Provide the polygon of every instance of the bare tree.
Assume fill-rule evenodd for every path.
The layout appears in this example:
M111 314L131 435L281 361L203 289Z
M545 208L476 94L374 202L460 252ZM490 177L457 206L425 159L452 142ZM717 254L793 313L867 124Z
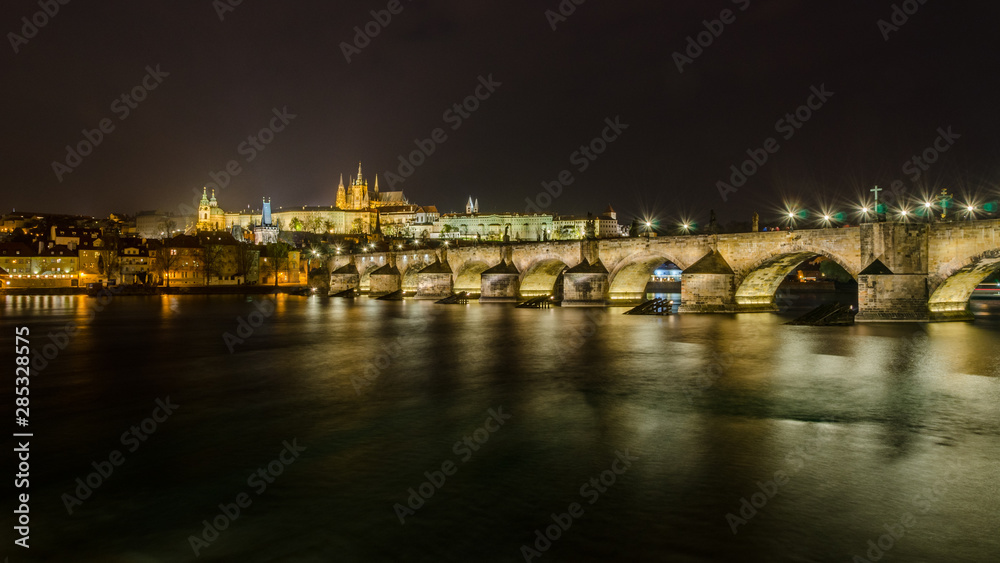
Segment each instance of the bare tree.
M96 249L98 258L98 272L100 276L105 276L109 281L113 279L117 280L121 272L122 268L119 247L119 238L113 235L106 235L101 238L101 246Z
M274 275L274 283L276 290L278 286L279 273L283 271L287 272L289 265L289 254L292 246L282 241L275 243L267 244L267 256L265 259L262 275Z
M176 252L176 250L164 245L162 245L156 255L156 269L161 278L165 281L167 289L169 286L170 274L177 266L181 257Z
M246 281L256 276L259 268L259 257L260 253L257 247L248 243L242 242L237 247L235 253L235 275L240 276Z
M163 239L170 238L173 236L173 232L177 229L177 223L173 219L166 218L158 223L158 227L161 233Z
M210 285L210 280L212 275L220 276L222 267L224 248L222 245L214 244L202 245L200 253L200 270L204 276L206 285Z

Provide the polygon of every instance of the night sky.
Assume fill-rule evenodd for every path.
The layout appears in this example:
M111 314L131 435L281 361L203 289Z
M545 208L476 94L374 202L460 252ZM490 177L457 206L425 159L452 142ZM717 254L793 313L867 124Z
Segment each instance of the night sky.
M37 0L7 0L2 5L4 125L0 209L104 216L159 208L175 211L233 159L242 170L218 195L222 208L236 211L269 195L276 206L332 205L340 173L353 175L362 160L368 177L378 172L382 190L390 189L385 173L398 172L399 160L440 127L447 137L408 178L395 184L413 203L437 205L441 212L462 210L469 195L479 199L481 211L520 211L565 169L574 179L546 210L561 213L600 212L611 202L622 217L653 215L665 223L682 218L707 219L710 208L724 221L776 217L784 202L844 208L875 184L904 181L910 194L948 186L956 194L987 198L996 193L1000 177L997 101L1000 3L927 1L896 30L880 30L879 20L891 21L894 1L811 2L784 0L582 2L553 29L545 10L559 11L558 1L401 0L401 10L348 63L343 47L390 2L270 2L247 0L219 16L219 2L69 2L25 43L12 37L39 8ZM716 186L771 136L780 147L740 189L723 200ZM728 8L736 19L680 72L673 55ZM79 143L106 118L115 129L60 182L52 162L67 163L66 145ZM904 163L933 145L941 128L960 135L915 184L903 171ZM788 140L776 129L776 122L808 101L812 86L834 93ZM607 118L629 125L584 171L572 153L602 133ZM296 115L251 162L244 141L271 123L275 108ZM445 113L491 76L499 84L460 125ZM141 84L149 67L167 73L134 109L114 101Z

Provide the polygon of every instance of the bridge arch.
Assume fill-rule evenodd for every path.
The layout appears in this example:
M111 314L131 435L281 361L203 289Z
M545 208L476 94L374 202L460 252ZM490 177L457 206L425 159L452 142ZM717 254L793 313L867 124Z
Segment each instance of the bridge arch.
M613 305L616 302L628 302L641 300L645 298L645 288L656 268L665 263L679 264L676 259L661 253L642 253L627 257L612 268L609 278L610 286L609 294Z
M482 286L481 274L490 267L486 262L478 260L470 260L456 267L454 277L455 281L453 290L457 293L463 291L471 293L480 293Z
M422 268L423 270L424 265L420 264L421 265L412 265L405 270L401 275L401 288L404 293L416 292L418 288L418 277L417 275Z
M561 279L562 273L570 267L561 259L549 257L539 259L533 262L522 272L520 280L520 293L522 297L533 297L558 293L562 290L556 287L557 281Z
M385 256L372 256L368 256L363 260L359 259L355 261L355 265L358 269L360 275L359 282L359 286L362 291L367 291L370 287L370 274L386 264Z
M822 249L816 248L804 248L764 257L759 259L743 272L738 272L736 281L737 287L735 295L736 304L744 306L769 305L774 302L774 297L782 280L804 262L822 256L836 263L856 280L859 273L848 260Z
M947 320L951 318L962 318L971 319L972 315L969 309L969 302L977 286L1000 269L1000 249L994 249L961 261L952 262L963 265L953 265L946 270L944 274L938 276L937 286L932 292L928 301L928 307L930 311L932 320Z

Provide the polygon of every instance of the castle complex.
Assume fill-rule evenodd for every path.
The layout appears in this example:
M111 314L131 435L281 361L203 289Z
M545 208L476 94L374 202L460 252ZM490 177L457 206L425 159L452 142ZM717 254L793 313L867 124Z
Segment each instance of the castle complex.
M262 209L226 212L219 208L214 193L210 199L205 192L199 206L197 230L227 230L242 229L248 236L261 230L262 226L283 231L296 231L323 232L333 234L372 234L377 222L376 214L382 213L381 222L391 224L412 222L421 208L408 202L402 191L379 192L377 176L370 192L360 164L357 176L349 178L349 185L345 186L342 175L336 193L334 206L307 206L272 209L268 200ZM395 215L405 215L407 220Z
M409 202L402 191L380 192L377 175L370 189L359 162L357 176L349 176L346 186L341 175L332 206L271 207L270 200L264 200L260 209L227 212L220 208L214 192L203 190L195 227L196 231L229 231L239 240L267 241L276 240L278 231L292 231L347 235L366 235L381 234L388 237L403 237L419 239L453 239L537 241L589 238L614 238L625 235L612 208L600 215L583 217L560 216L549 213L481 213L478 199L470 196L463 213L440 214L435 206L418 206Z

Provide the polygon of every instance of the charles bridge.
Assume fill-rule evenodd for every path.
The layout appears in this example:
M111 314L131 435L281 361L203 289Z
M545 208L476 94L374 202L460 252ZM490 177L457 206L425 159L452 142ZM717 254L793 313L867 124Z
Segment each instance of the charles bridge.
M542 295L562 295L562 306L599 306L636 304L644 300L645 286L655 268L670 261L683 270L680 313L776 312L775 294L781 281L802 262L821 256L836 262L859 282L859 322L971 320L969 300L977 285L1000 268L1000 220L932 223L867 223L859 227L729 234L517 243L481 243L476 246L340 255L331 259L331 295L354 288L375 297L402 290L420 299L437 299L462 291L480 295L480 302L511 302Z

